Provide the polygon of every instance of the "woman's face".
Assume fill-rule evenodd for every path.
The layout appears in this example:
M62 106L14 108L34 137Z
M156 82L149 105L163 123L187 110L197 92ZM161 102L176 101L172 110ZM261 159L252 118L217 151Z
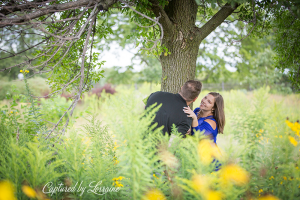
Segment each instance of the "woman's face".
M200 105L200 109L206 111L211 111L214 106L215 100L215 99L211 94L207 94L201 101Z

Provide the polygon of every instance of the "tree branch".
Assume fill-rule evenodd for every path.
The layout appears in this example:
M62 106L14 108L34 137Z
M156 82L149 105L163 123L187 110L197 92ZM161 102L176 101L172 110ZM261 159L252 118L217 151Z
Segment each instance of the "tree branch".
M197 36L195 37L201 41L204 39L212 32L229 16L238 8L239 4L236 3L233 8L232 6L231 8L230 4L226 3L210 20L202 27L198 29Z
M24 15L18 18L9 18L3 19L0 23L0 28L2 28L6 26L10 26L15 24L27 21L29 21L48 14L72 9L80 7L84 7L91 3L91 0L78 0L74 2L70 2L56 5L51 5L44 8L40 8L40 9L34 12L28 14L24 14ZM106 0L102 2L100 2L98 6L103 10L107 10L110 7L115 3L118 1L116 0ZM95 5L98 1L94 0L91 5Z
M161 23L165 30L172 30L174 26L173 22L172 22L167 14L164 9L160 6L158 1L156 0L150 0L148 1L152 3L152 4L151 8L156 17L162 16L161 17L159 20L160 24Z

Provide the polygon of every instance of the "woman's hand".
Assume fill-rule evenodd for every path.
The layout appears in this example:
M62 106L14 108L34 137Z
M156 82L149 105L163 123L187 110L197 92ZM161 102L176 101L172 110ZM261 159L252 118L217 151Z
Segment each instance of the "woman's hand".
M189 106L188 107L184 107L183 112L184 110L184 113L188 114L187 117L191 117L193 119L192 123L192 127L197 127L198 125L198 120L196 114L191 110Z
M196 119L197 121L197 117L195 113L191 110L189 106L187 107L183 107L183 111L187 114L189 114L187 116L192 118L193 120Z

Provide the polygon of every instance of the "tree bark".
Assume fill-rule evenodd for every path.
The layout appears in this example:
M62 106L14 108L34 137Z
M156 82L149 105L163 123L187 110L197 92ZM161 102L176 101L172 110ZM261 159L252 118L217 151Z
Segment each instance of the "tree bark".
M185 82L189 80L194 80L195 76L196 63L199 46L201 41L195 39L195 35L190 30L186 30L177 26L174 32L173 39L169 40L164 38L162 44L166 46L171 54L166 56L163 53L160 57L162 67L161 90L166 92L177 93Z
M233 7L229 4L227 4L220 9L203 27L199 28L195 25L198 6L194 0L171 0L168 5L163 8L160 6L157 0L151 0L152 4L152 9L157 17L161 15L160 22L164 29L164 35L162 45L166 46L171 54L165 56L165 54L160 55L160 59L162 67L161 87L161 91L164 91L173 93L177 93L185 82L189 80L193 80L195 77L196 64L199 47L201 42L225 20L239 5L237 4Z

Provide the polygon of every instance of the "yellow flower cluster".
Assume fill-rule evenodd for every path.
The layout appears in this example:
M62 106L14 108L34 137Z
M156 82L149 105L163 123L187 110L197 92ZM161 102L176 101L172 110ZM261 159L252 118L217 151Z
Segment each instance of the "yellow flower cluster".
M292 145L297 146L298 143L294 137L290 136L288 137L289 139L291 144L294 144Z
M36 197L36 193L34 189L33 190L30 186L24 185L23 184L22 189L23 193L30 198L35 198Z
M154 176L156 179L160 179L155 175L157 174L153 174L153 178Z
M111 179L114 181L112 185L116 187L124 187L121 183L120 181L126 177L119 176L121 177Z
M12 183L6 180L4 181L0 181L0 200L17 200L17 199L14 194L15 193L15 189Z
M120 162L116 159L118 158L114 156L114 161L115 161L114 165L118 164Z
M215 158L220 159L221 157L221 153L219 149L215 143L210 141L211 140L205 139L203 139L199 142L198 147L198 154L200 159L205 165L209 165L213 160Z
M30 72L27 70L20 70L20 72L26 74Z
M286 123L291 129L293 131L299 136L300 136L299 134L300 130L300 124L297 122L293 123L287 120L285 121Z
M258 200L280 200L278 198L272 195L268 195L260 197L259 196Z
M14 193L15 193L15 188L13 184L9 181L7 180L3 180L5 181L0 181L0 200L17 200ZM45 194L41 191L36 191L32 188L30 186L24 185L20 188L27 197L36 199L37 198L39 200L49 200Z
M235 164L229 164L221 169L220 172L220 176L221 180L225 185L230 184L235 184L241 186L247 184L249 181L249 173L245 170L239 166Z
M114 141L114 150L116 150L119 146L116 141L115 143Z
M209 176L201 175L200 175L197 174L192 177L192 185L191 185L193 189L197 192L201 194L205 194L207 193L212 182L212 180Z
M223 194L219 191L214 190L210 189L210 187L214 181L215 176L213 178L209 176L205 175L194 175L192 178L191 187L197 192L206 200L221 200L223 196Z
M143 196L142 200L166 200L166 198L162 192L160 190L156 189L152 189L148 191L147 191L145 195Z
M233 164L229 164L229 165L223 167L219 172L211 174L212 175L203 175L195 174L192 178L191 183L191 187L202 196L203 199L208 200L212 199L216 200L223 199L225 195L220 191L210 189L217 183L224 189L229 187L233 185L243 186L249 182L249 175L247 171L237 165Z

